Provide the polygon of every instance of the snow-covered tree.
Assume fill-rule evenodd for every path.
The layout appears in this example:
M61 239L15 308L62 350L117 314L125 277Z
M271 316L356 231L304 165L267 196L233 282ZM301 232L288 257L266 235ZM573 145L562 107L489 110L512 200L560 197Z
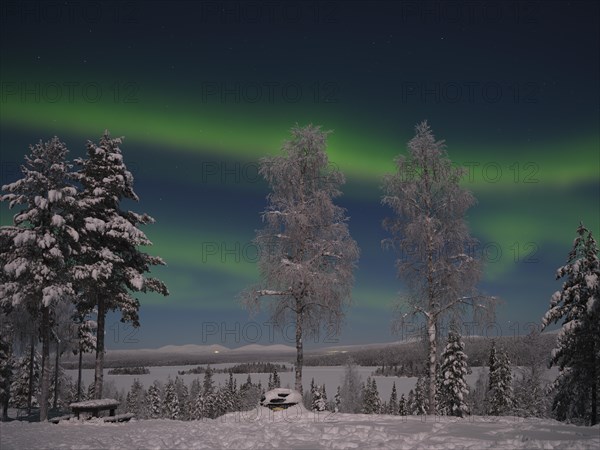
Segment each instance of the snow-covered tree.
M362 398L363 400L362 413L367 414L379 414L381 411L381 401L375 380L374 378L368 377L366 383L366 384L363 388Z
M149 418L153 419L156 418L160 418L162 415L162 407L161 390L157 382L156 382L148 387L146 398L146 405L148 413Z
M204 374L203 387L203 394L207 395L211 394L215 391L214 390L213 371L210 366L209 364Z
M164 397L163 404L163 414L166 418L170 419L175 420L179 419L180 410L179 405L179 399L176 392L175 387L173 380L169 376L169 378L165 387Z
M461 186L461 180L467 171L463 168L455 167L447 156L444 141L436 141L426 121L416 126L416 135L408 144L408 156L401 155L396 158L397 172L384 178L382 203L390 207L395 215L384 220L383 226L392 236L382 242L385 246L394 248L401 253L397 263L399 277L407 282L410 296L399 303L398 326L418 315L425 320L428 337L428 409L430 414L435 414L438 327L446 315L458 315L466 307L481 311L483 305L490 303L476 291L476 287L481 275L480 262L473 253L476 242L470 235L465 218L468 210L475 202L473 195Z
M336 413L340 411L341 403L341 389L338 385L334 399L334 409L333 409Z
M427 414L428 410L428 403L427 378L420 376L417 380L414 392L414 396L413 400L411 404L411 414L416 415L423 415Z
M32 315L40 318L40 335L42 342L42 368L40 392L40 421L47 420L50 383L50 330L54 307L58 300L74 295L72 282L71 259L77 245L78 235L73 227L76 189L71 183L70 165L66 159L68 151L64 143L55 137L45 143L40 142L30 148L31 153L25 157L25 163L21 168L23 177L15 182L1 187L7 194L0 196L0 200L9 202L10 209L18 205L21 209L13 218L14 226L1 227L0 233L12 240L10 247L3 257L5 282L0 285L0 301L4 307L25 303Z
M319 412L327 410L327 400L324 394L324 386L319 386L315 385L315 387L312 393L312 401L311 410Z
M103 381L105 318L108 311L120 310L123 322L129 322L135 327L139 326L139 300L132 295L136 292L155 292L168 295L167 287L158 279L144 276L153 266L166 264L161 258L143 252L138 248L152 244L138 226L155 222L148 214L140 214L121 209L122 200L139 200L133 189L133 177L125 166L120 148L121 138L112 138L106 130L98 145L88 140L86 158L75 160L79 168L75 176L82 187L77 204L80 219L79 230L81 248L75 269L78 289L85 294L86 307L90 310L93 305L97 308L97 330L95 380L95 396L101 399Z
M11 393L10 402L11 406L18 408L24 408L28 407L30 398L32 407L39 407L39 397L38 390L40 375L40 356L36 351L33 361L29 357L23 356L16 360L13 378L10 389Z
M302 393L303 337L317 332L326 324L329 329L339 327L351 298L351 291L354 280L353 273L359 254L358 246L349 233L345 209L334 204L333 200L341 194L340 188L344 181L343 174L329 165L326 150L327 133L314 126L310 125L304 128L295 127L291 130L292 138L283 145L281 155L261 159L259 172L271 186L267 207L263 214L266 227L258 232L255 241L259 249L259 267L262 283L243 292L242 298L246 306L252 311L258 311L262 297L271 298L271 320L278 325L294 323L297 354L295 372L295 389Z
M398 415L398 400L396 386L394 381L393 383L392 390L388 404L388 409L387 413L393 415Z
M347 413L359 413L362 409L361 386L361 378L359 373L353 360L349 359L346 364L340 392L341 398L341 407L340 412Z
M492 357L492 352L490 355L489 389L487 398L488 410L488 414L496 416L503 415L507 415L512 412L513 402L512 374L510 361L506 351L502 351L496 356ZM492 348L495 354L495 345Z
M276 366L273 371L273 378L272 382L273 384L273 388L280 388L281 386L281 382L280 377L278 373Z
M557 270L556 279L566 278L561 289L553 294L548 312L544 316L542 323L543 328L562 320L562 326L557 339L557 345L553 352L551 363L559 367L559 375L553 386L556 395L553 407L554 413L559 420L582 419L592 426L598 423L597 406L600 383L600 267L598 246L592 234L584 225L580 224L577 230L577 236L568 257L567 264Z
M408 415L408 403L404 393L402 393L398 402L398 407L397 414L403 416Z
M127 395L126 400L127 412L131 412L138 418L145 418L145 400L146 394L144 388L139 379L135 378L129 391Z
M184 382L182 378L176 377L174 384L176 393L178 400L180 413L178 417L182 420L190 420L191 413L189 407L189 391L187 386Z
M469 389L466 379L468 372L467 357L464 351L464 344L459 333L454 327L449 332L447 344L441 356L439 392L438 395L439 401L438 408L438 412L444 415L449 415L461 417L465 416L469 411L467 400Z

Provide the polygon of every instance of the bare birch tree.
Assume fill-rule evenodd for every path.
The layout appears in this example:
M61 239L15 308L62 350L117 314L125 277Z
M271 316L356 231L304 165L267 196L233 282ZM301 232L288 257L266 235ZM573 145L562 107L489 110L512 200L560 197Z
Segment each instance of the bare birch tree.
M408 154L398 156L395 160L398 172L384 177L382 203L392 209L394 216L384 219L383 226L392 236L381 243L386 247L393 247L400 253L396 263L399 278L406 282L409 292L408 298L398 304L399 315L397 324L402 325L409 318L419 316L425 320L428 339L428 385L429 413L433 414L435 410L437 355L437 340L440 325L444 317L460 313L468 306L478 309L490 300L478 294L476 288L481 272L481 264L475 253L477 241L470 236L465 217L468 209L477 202L471 193L459 185L465 173L463 168L453 166L447 155L443 141L436 141L427 123L423 122L416 127L416 136L408 143Z
M278 326L294 323L297 354L295 381L295 389L302 393L303 337L317 333L325 325L338 331L351 298L351 290L354 282L353 271L356 266L359 254L358 246L350 236L345 209L335 205L333 199L341 195L340 186L345 182L343 174L329 165L326 150L327 133L314 126L310 125L304 128L294 127L291 131L291 140L285 142L280 155L261 159L259 172L271 186L271 193L267 196L268 204L262 216L266 226L258 231L254 242L259 250L259 265L261 283L248 289L241 294L242 303L253 313L260 308L261 299L266 298L269 303L272 321Z

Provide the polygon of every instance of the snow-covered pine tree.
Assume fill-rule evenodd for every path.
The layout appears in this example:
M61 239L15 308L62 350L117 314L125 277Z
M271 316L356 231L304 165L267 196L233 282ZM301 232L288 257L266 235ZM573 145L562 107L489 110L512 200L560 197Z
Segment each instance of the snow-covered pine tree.
M74 295L72 280L71 260L77 245L78 235L73 227L76 189L71 183L70 165L66 159L68 151L64 143L55 137L45 143L40 142L30 148L31 153L25 157L25 163L21 168L23 177L15 182L1 187L7 194L0 196L0 201L8 201L10 208L21 205L21 210L13 218L14 226L0 227L0 233L12 240L10 247L3 257L5 282L0 285L0 307L14 306L24 302L31 313L40 319L40 335L42 342L42 368L40 392L40 421L46 421L48 416L48 401L50 394L50 327L54 306L60 299Z
M494 416L507 415L512 412L513 402L512 374L510 361L508 355L505 351L501 351L497 358L497 362L493 365L494 369L490 368L490 385L488 395L488 414ZM489 358L491 363L492 358Z
M134 292L155 292L168 295L167 287L158 279L144 276L153 266L166 264L161 258L142 252L139 247L153 244L138 227L155 221L148 214L140 214L121 209L121 201L126 200L139 200L133 189L133 177L125 166L120 148L121 138L112 139L106 130L98 144L87 141L87 158L75 160L79 168L75 177L82 187L77 201L78 213L81 220L78 229L81 247L75 270L78 289L85 294L86 308L97 307L97 340L96 344L95 391L96 398L102 398L105 321L107 311L120 310L123 322L129 322L135 327L139 326L139 300L133 296Z
M322 384L320 388L321 394L322 397L327 409L328 401L325 384Z
M273 388L273 377L272 373L268 375L270 376L269 377L267 387L268 385L268 390L272 390Z
M392 390L388 404L388 409L387 413L393 415L398 415L398 400L396 386L394 381L393 383Z
M381 410L381 402L378 391L376 383L374 378L368 377L366 384L363 391L363 405L362 412L365 414L379 414Z
M10 405L16 408L27 408L30 395L30 385L33 389L31 396L32 406L35 407L39 406L38 399L38 390L40 375L40 356L36 351L33 361L33 371L30 358L26 356L19 357L16 362L12 381L10 389L11 393L10 400ZM30 373L33 373L33 377L30 379Z
M561 320L563 321L557 340L557 345L553 352L551 363L559 367L559 375L553 385L556 397L553 406L555 416L560 420L577 419L582 420L591 425L598 424L598 392L600 388L600 267L598 246L592 234L581 222L572 249L568 256L567 264L557 270L556 279L566 278L560 291L554 293L551 300L550 308L543 318L542 324L544 328Z
M398 405L397 414L403 416L408 415L408 412L407 401L404 393L402 393L398 402Z
M443 415L449 415L463 417L469 412L467 401L469 390L466 380L466 376L468 372L467 357L464 351L464 344L458 332L453 326L449 332L447 344L441 356L438 412Z
M175 389L175 385L172 379L169 377L165 388L163 406L163 416L169 419L175 420L179 419L180 410L179 405L179 400Z
M273 378L272 383L273 381L273 388L280 388L281 386L281 382L280 377L278 373L276 366L273 371Z
M95 383L93 380L88 387L87 392L86 399L89 400L95 399Z
M412 405L412 409L411 414L418 415L423 415L427 414L428 408L428 402L427 379L421 375L417 380L415 389L414 394L414 399Z
M340 412L341 404L341 389L338 385L334 399L334 412Z
M415 414L416 409L415 400L414 390L412 389L411 389L408 394L407 401L406 399L407 415L411 415Z
M214 390L213 371L210 366L211 365L208 365L206 370L205 370L203 382L203 388L202 390L205 395L211 394L215 391Z
M138 419L143 417L145 412L145 392L143 386L138 378L134 378L134 380L126 398L126 406L127 412L133 413Z
M326 400L323 396L323 392L321 387L315 385L312 391L312 399L311 410L317 412L326 411Z
M178 400L180 413L179 414L179 420L190 420L190 414L188 406L189 404L189 391L187 387L182 378L176 376L174 384L175 386L175 390Z
M73 353L78 355L78 371L77 388L76 401L82 400L83 393L82 390L82 375L83 353L91 352L95 351L96 345L96 338L95 331L97 326L96 322L90 319L89 316L95 312L94 310L89 311L85 309L84 302L77 302L77 306L83 309L76 309L73 314L73 321L76 327L76 332L77 344L73 348Z
M154 419L162 417L162 409L161 390L157 382L154 382L148 389L146 395L146 405L148 416L149 418Z

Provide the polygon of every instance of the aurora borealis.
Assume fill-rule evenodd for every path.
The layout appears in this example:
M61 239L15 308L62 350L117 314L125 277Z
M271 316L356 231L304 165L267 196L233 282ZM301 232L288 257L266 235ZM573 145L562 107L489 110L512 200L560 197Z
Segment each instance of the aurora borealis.
M172 291L170 297L141 296L141 327L133 343L120 337L107 343L110 348L149 348L168 344L217 343L232 347L246 343L229 335L226 341L213 336L206 343L200 334L204 323L264 322L266 315L251 319L236 301L237 293L258 278L251 245L269 189L256 173L257 158L277 152L293 123L313 123L332 130L328 150L329 158L348 178L340 202L349 211L351 232L361 249L353 300L339 343L391 342L390 311L403 287L395 277L394 254L381 250L382 219L390 212L380 205L380 177L394 169L393 158L404 151L417 123L427 118L437 138L446 140L450 159L471 169L464 183L479 200L468 216L470 227L488 253L481 289L502 299L497 321L505 334L540 320L558 283L554 279L555 270L566 261L579 220L600 236L599 197L599 55L598 6L595 2L252 2L230 1L200 2L27 2L4 2L1 11L0 183L12 182L29 144L58 135L69 147L72 159L83 155L86 139L97 140L105 128L114 136L124 136L123 157L135 176L140 203L130 208L151 214L158 222L145 230L155 245L150 251L163 257L169 265L154 271ZM0 224L9 224L13 213L2 204Z

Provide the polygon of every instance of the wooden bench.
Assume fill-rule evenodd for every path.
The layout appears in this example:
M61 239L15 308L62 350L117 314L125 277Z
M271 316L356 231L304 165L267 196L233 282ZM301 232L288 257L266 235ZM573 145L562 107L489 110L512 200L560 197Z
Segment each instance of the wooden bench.
M93 417L99 417L99 412L105 410L109 410L109 416L115 416L115 411L119 404L118 400L110 399L99 399L95 400L91 400L74 403L70 404L73 414L79 420L79 414L83 412L87 412L91 413Z
M123 413L125 414L120 414L118 415L105 417L103 418L104 422L114 423L119 422L125 422L135 417L136 416L132 413Z

